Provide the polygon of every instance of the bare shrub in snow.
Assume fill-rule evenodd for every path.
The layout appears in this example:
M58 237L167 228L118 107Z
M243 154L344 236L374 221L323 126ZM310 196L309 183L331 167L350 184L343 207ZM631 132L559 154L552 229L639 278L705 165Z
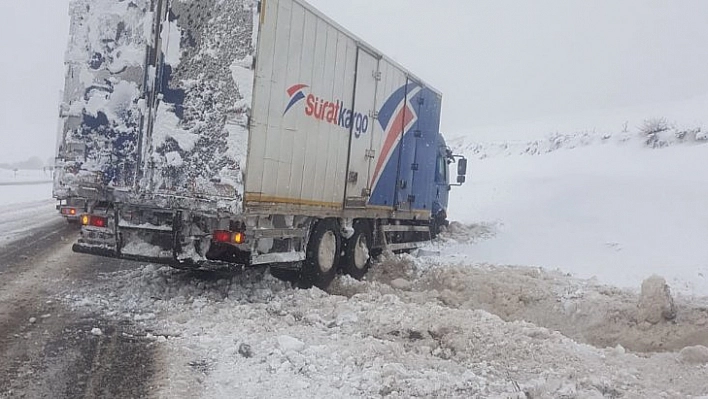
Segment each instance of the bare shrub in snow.
M667 145L666 141L662 140L661 133L669 131L671 127L666 119L667 118L653 118L645 120L641 127L639 128L640 136L645 138L645 144L654 148L663 147Z
M670 128L668 121L664 118L652 118L644 121L643 125L640 128L640 133L644 136L648 136L663 132L669 130Z

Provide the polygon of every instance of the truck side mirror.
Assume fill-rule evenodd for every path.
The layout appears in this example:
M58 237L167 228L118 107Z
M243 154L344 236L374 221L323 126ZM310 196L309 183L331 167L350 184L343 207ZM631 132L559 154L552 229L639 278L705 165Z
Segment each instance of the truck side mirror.
M466 181L466 176L464 175L459 175L457 178L457 183L461 185L465 183Z
M464 177L467 173L467 160L466 158L462 158L458 160L458 167L457 165L458 172L458 176ZM464 183L464 178L462 182L459 183L463 183ZM459 182L459 178L458 177L458 182Z

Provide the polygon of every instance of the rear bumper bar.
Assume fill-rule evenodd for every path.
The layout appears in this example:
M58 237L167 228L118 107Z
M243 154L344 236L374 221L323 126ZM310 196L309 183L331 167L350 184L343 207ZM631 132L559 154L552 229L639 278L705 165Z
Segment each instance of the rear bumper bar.
M73 252L78 253L117 259L165 265L178 269L191 270L203 270L207 271L229 269L244 269L246 265L238 265L231 263L209 260L199 261L195 261L191 259L180 260L173 258L160 258L136 255L122 254L113 249L102 246L93 246L80 243L76 243L72 247Z

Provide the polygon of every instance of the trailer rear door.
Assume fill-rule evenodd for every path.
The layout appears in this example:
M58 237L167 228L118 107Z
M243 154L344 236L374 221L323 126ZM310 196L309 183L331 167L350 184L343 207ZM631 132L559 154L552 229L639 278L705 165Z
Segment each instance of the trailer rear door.
M243 197L243 171L245 167L254 77L253 64L259 19L257 2L253 0L235 0L210 4L180 0L162 1L170 7L160 16L155 16L158 29L153 62L149 59L149 75L155 94L147 98L147 121L142 140L140 193L149 196L166 196L234 204L239 208Z

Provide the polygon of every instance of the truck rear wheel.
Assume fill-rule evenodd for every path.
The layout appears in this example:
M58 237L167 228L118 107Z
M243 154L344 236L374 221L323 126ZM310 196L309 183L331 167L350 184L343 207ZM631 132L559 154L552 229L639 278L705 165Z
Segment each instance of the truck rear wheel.
M302 283L306 286L316 286L321 289L327 289L334 278L337 270L339 256L341 249L341 239L339 233L339 226L335 221L328 219L319 221L313 230L308 243L307 249L306 258L303 264L302 275Z
M371 251L371 245L373 241L371 229L367 223L362 221L357 221L354 225L354 235L344 243L344 254L342 258L343 264L343 269L345 273L358 280L362 279L366 274L370 268L372 256Z

